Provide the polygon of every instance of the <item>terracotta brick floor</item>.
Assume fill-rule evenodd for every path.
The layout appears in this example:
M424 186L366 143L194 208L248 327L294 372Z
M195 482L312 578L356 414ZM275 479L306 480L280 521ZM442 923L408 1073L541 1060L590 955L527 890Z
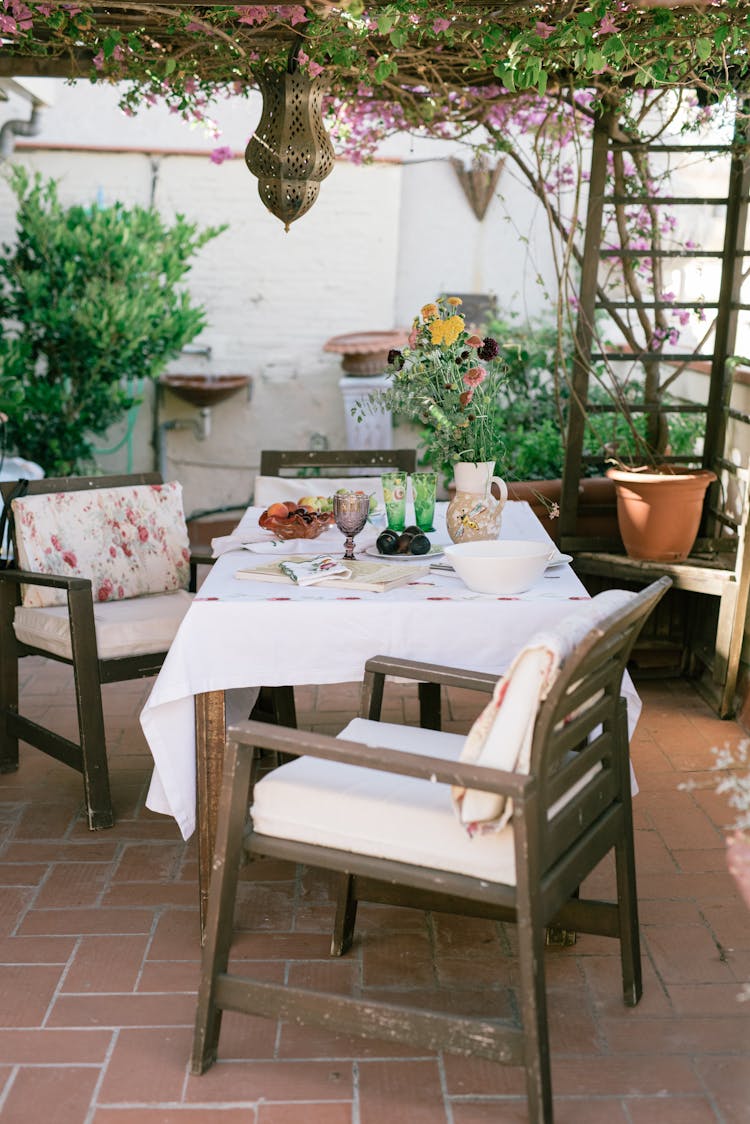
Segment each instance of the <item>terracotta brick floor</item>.
M116 827L91 835L80 818L80 782L76 774L26 747L18 773L0 777L0 1119L3 1124L175 1124L485 1124L526 1120L522 1071L485 1062L430 1054L259 1019L226 1015L219 1062L203 1078L190 1077L187 1066L199 966L195 845L183 843L173 822L144 810L150 759L136 719L151 684L147 681L105 688ZM635 802L645 990L640 1006L630 1011L621 1004L618 959L613 941L584 936L572 947L546 950L556 1113L558 1124L693 1124L750 1122L750 1005L737 1001L743 981L750 979L750 919L725 868L722 830L729 812L712 790L711 746L736 743L743 734L735 724L718 722L684 681L641 682L645 708L632 749L641 791ZM383 996L426 997L437 1006L500 1015L513 1011L515 975L513 927L405 910L363 907L353 954L333 963L327 955L332 908L329 886L321 876L273 861L248 867L242 886L234 954L262 977ZM58 728L68 730L74 721L66 670L40 660L24 667L24 695L40 719L54 714ZM357 691L347 686L299 690L300 723L335 733L354 714ZM450 729L465 730L481 700L458 692L450 698ZM415 721L416 700L404 686L390 698L388 719ZM613 874L608 864L591 879L605 891ZM678 787L689 778L698 786L690 792Z

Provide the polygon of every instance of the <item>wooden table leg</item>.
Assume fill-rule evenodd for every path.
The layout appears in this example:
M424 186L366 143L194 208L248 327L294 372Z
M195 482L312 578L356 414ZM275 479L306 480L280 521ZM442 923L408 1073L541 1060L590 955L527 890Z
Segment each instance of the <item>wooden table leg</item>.
M195 695L195 705L197 792L198 871L201 944L204 944L207 902L215 839L218 803L221 783L226 734L225 698L223 690Z

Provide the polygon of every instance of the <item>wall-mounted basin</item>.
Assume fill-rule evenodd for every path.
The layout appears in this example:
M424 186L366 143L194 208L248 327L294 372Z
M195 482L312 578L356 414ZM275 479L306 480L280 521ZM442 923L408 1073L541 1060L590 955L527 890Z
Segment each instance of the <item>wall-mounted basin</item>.
M193 375L171 374L160 377L160 383L183 400L198 408L212 407L228 398L233 394L249 385L251 380L249 375Z

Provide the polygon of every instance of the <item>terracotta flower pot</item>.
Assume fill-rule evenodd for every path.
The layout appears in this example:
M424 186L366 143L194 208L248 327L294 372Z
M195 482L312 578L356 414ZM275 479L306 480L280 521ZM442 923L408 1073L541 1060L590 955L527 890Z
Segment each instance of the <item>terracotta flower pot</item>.
M617 508L620 531L627 554L633 559L668 562L678 562L684 560L691 550L698 532L706 489L717 477L709 470L646 471L611 469L605 474L614 482L617 496Z

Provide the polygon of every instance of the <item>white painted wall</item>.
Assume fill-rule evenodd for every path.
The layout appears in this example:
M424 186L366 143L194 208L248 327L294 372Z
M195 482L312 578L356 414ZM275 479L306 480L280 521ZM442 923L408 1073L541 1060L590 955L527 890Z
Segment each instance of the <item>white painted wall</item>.
M407 138L388 142L386 160L361 168L339 160L312 210L285 234L282 225L264 209L241 155L260 114L260 98L226 100L212 111L223 131L219 139L187 125L161 107L152 107L129 119L118 109L116 87L46 82L40 132L34 138L18 141L12 158L58 180L62 201L153 204L167 217L180 212L201 225L228 223L229 229L201 251L187 279L192 296L206 306L208 325L195 344L211 348L210 358L184 355L170 365L171 372L251 375L252 395L240 393L212 409L210 437L200 442L190 430L171 431L167 437L167 473L183 481L188 512L247 502L262 447L308 447L315 434L324 436L332 448L345 446L344 406L337 383L342 373L338 356L322 351L327 338L344 332L407 325L421 306L442 291L495 292L502 310L537 315L545 303L536 270L550 274L544 229L535 233L532 203L506 168L497 189L508 201L493 200L483 223L475 219L448 159L457 146L431 141L416 143ZM135 469L157 464L153 439L160 421L197 419L196 410L160 390L156 418L154 388L148 388L135 431ZM0 176L0 242L14 238L14 199ZM13 90L0 106L0 122L29 116L29 104ZM207 156L218 144L230 146L238 157L217 167ZM125 450L100 462L113 471L125 468ZM533 262L519 238L519 230L535 244ZM397 432L396 441L415 442L409 429ZM110 446L122 434L122 427L105 441Z

